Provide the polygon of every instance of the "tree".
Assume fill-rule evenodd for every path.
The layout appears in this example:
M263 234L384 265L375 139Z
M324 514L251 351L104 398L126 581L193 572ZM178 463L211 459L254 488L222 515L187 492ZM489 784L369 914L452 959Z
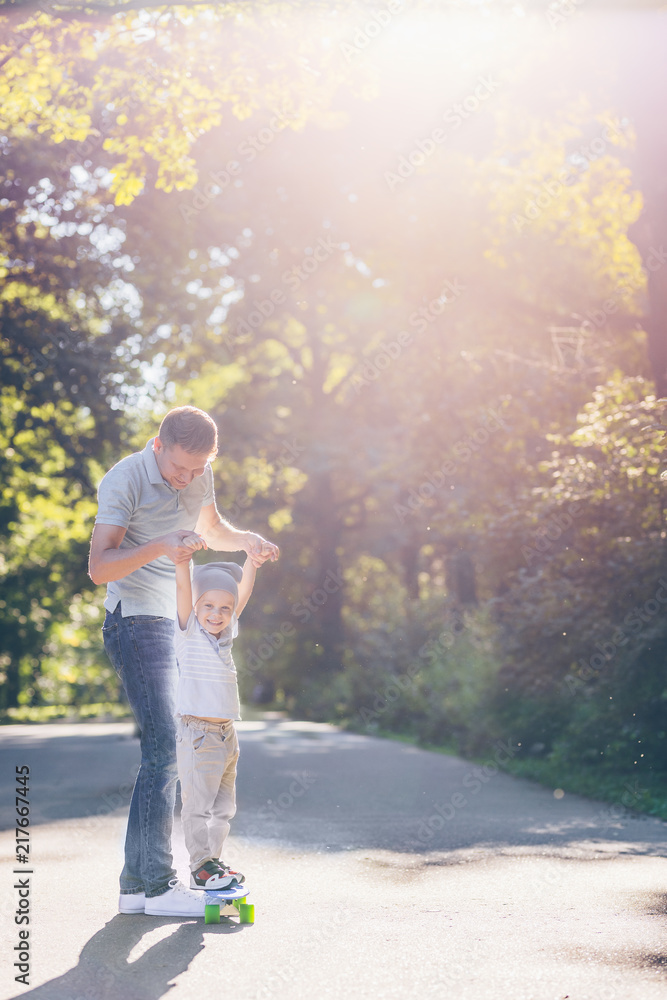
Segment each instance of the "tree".
M129 387L128 372L144 379L133 426L138 434L173 402L194 402L213 412L222 434L217 491L232 520L280 535L284 559L259 576L247 654L250 681L269 675L300 711L345 716L383 692L394 676L410 679L411 724L434 737L478 727L468 746L482 745L474 700L496 689L487 608L521 597L534 620L523 629L527 660L508 645L502 621L496 635L517 670L507 692L517 710L530 717L530 677L550 690L569 667L569 651L554 642L547 675L540 670L539 645L576 601L563 561L529 601L521 574L542 559L531 525L563 514L539 503L554 433L566 437L597 386L622 371L647 377L644 306L645 276L628 234L642 210L632 162L633 128L623 90L583 77L581 47L540 18L485 43L480 12L468 36L455 17L435 11L425 28L396 14L379 32L365 32L369 8L281 6L150 6L71 4L62 1L58 17L36 14L20 24L26 40L6 47L5 117L12 149L29 148L35 131L61 150L66 174L41 167L61 207L83 196L110 233L105 248L78 232L62 273L53 278L70 323L77 287L86 323L82 355L103 343L110 351L105 405L113 405L113 385ZM463 641L421 655L429 631L440 632L462 622ZM62 260L65 232L50 226L51 269ZM405 37L420 45L419 65L409 59ZM584 642L593 608L589 606L576 643ZM442 42L437 18L447 16L450 32ZM72 421L88 416L74 404ZM608 536L600 561L616 543Z

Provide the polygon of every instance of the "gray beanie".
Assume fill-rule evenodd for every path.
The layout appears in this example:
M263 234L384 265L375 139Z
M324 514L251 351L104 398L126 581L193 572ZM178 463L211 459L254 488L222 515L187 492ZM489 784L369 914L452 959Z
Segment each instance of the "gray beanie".
M192 583L193 601L195 605L202 595L209 590L221 590L232 594L235 607L238 602L238 584L242 578L242 568L239 564L232 562L210 562L205 564L195 566L193 570L193 579Z

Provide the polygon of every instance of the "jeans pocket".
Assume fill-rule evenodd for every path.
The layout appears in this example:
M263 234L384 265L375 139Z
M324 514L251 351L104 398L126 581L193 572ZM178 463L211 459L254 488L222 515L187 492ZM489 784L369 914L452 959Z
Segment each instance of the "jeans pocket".
M104 621L102 625L102 634L109 634L113 632L118 630L118 623L116 618L107 611L105 617Z
M123 674L123 658L121 650L120 631L117 622L111 621L107 618L102 628L102 635L105 651L118 677L122 680Z
M201 733L200 735L193 739L192 745L194 750L197 751L201 748L206 738L206 733Z

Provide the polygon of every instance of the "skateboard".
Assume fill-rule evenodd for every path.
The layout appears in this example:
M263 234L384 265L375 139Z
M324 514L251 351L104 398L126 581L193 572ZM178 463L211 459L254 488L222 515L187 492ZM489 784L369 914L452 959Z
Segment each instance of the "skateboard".
M238 912L240 924L254 924L254 905L245 901L250 891L244 884L238 884L226 889L220 889L208 890L202 887L190 887L206 893L205 906L205 923L219 923L221 914L228 916L234 915Z

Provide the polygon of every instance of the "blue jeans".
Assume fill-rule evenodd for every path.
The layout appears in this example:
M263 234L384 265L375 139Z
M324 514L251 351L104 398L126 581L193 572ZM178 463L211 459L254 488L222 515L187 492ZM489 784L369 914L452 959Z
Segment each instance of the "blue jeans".
M147 897L158 896L167 890L176 873L172 866L171 841L177 777L175 738L175 697L177 678L177 667L174 649L174 623L172 619L150 616L137 616L122 618L120 601L113 613L107 611L103 627L104 646L113 666L120 678L141 731L141 763L131 799L125 845L125 863L120 878L120 893L145 892Z

